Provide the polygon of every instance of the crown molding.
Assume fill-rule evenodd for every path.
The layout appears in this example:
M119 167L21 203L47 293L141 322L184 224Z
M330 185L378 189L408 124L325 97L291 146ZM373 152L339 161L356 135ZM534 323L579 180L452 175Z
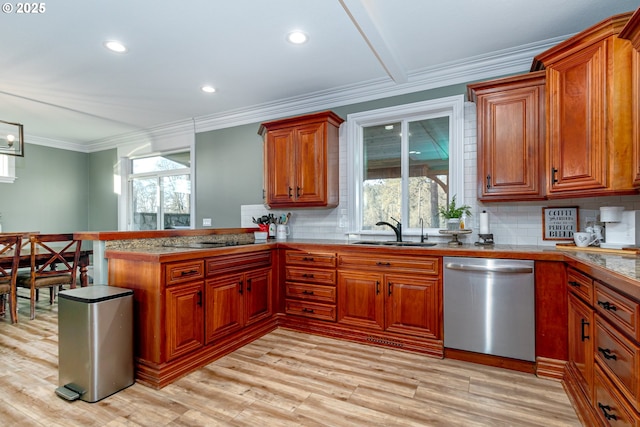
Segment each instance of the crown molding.
M121 145L152 140L162 136L181 136L269 120L352 104L428 90L441 87L493 78L504 75L529 72L533 57L572 36L568 35L549 39L512 48L450 62L440 65L410 72L406 83L397 84L389 77L371 80L352 85L339 87L243 108L185 120L90 142L86 145L59 142L45 138L30 137L29 143L90 153L115 148Z

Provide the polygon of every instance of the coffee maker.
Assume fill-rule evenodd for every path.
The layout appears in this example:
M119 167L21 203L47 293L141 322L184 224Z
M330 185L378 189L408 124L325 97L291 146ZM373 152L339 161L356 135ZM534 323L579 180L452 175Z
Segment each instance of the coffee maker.
M605 236L604 241L600 242L600 246L604 248L619 249L630 247L636 247L640 246L640 211L624 211L622 207L600 207L600 222L605 223Z

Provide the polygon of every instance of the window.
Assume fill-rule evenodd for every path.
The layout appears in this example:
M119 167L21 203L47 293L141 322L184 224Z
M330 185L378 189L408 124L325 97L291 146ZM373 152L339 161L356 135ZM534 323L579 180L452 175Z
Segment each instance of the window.
M351 188L351 232L366 234L385 230L384 226L375 226L378 221L394 222L392 218L402 222L404 232L417 235L421 227L434 233L436 229L442 228L438 209L447 204L450 197L459 193L458 199L463 199L463 95L348 115L347 120L348 144L348 175Z
M131 230L145 230L191 228L191 192L190 169L190 152L132 159L130 167L132 172L129 176L130 211L129 222Z
M6 155L0 155L0 183L13 183L15 180L15 157Z

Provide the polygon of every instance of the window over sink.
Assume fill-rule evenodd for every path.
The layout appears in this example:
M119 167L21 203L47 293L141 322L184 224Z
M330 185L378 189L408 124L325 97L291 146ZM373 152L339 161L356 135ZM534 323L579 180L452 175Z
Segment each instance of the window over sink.
M374 234L384 230L384 226L375 226L378 221L394 222L391 217L403 223L403 233L418 235L423 223L425 232L442 228L439 208L446 205L453 195L464 196L463 153L463 112L464 102L463 95L444 98L347 115L347 171L351 207L350 232L364 234Z

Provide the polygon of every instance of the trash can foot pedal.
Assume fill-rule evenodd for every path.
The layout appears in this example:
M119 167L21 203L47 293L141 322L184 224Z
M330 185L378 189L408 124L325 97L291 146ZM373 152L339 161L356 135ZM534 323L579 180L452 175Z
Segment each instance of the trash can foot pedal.
M85 393L85 390L73 383L70 383L63 386L58 387L55 391L58 396L66 400L71 401L77 400L81 395Z

